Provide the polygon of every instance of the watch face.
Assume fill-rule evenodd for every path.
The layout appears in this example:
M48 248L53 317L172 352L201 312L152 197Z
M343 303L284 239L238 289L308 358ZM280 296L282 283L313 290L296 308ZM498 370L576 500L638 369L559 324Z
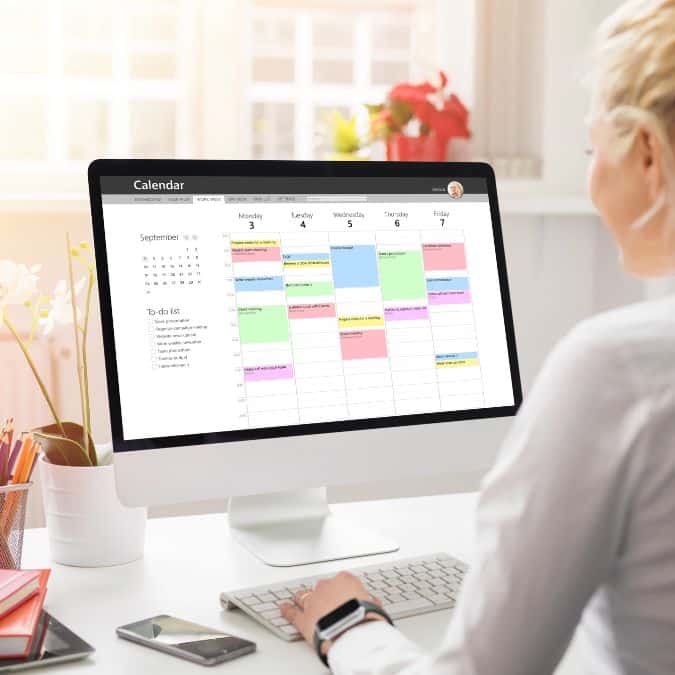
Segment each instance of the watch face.
M357 599L353 599L348 601L323 617L318 621L317 626L320 631L324 631L359 610L361 606Z

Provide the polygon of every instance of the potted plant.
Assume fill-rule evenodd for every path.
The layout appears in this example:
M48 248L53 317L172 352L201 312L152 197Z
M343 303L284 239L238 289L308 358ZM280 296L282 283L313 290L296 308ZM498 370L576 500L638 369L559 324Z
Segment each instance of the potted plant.
M52 416L52 422L29 432L41 443L43 453L39 461L44 507L52 558L59 563L81 566L103 566L126 563L143 556L146 508L125 508L116 497L111 443L94 443L91 434L91 407L87 351L91 304L96 278L91 248L85 241L73 247L67 234L68 281L60 281L51 296L40 293L38 287L40 266L29 267L6 260L0 261L0 327L4 325L12 335L26 360ZM55 406L53 396L48 390L31 355L31 346L40 333L48 336L57 326L72 326L73 331L82 419L80 423L62 420ZM27 338L20 335L9 312L10 305L22 305L30 314L30 328ZM75 282L75 264L84 271L84 276ZM78 300L84 292L83 308L78 307Z
M471 135L468 124L468 110L456 94L448 92L448 78L441 70L439 85L428 82L420 84L401 83L391 89L384 104L369 105L371 134L373 140L381 140L386 143L387 159L391 161L445 161L448 153L448 145L453 138L469 139Z

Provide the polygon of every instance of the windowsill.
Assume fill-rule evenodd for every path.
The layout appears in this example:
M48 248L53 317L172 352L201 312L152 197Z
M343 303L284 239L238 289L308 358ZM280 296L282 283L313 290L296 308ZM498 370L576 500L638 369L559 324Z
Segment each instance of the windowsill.
M506 216L591 216L596 213L587 195L548 191L542 181L498 181L501 213ZM88 196L78 192L66 192L64 193L43 193L0 195L0 212L73 213L89 212Z

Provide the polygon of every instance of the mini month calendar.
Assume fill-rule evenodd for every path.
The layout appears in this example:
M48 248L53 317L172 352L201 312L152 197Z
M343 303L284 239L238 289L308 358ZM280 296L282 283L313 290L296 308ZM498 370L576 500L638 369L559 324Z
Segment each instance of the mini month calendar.
M153 242L152 251L142 256L145 290L146 294L151 294L154 290L184 287L192 287L201 284L199 236L183 234L177 240Z

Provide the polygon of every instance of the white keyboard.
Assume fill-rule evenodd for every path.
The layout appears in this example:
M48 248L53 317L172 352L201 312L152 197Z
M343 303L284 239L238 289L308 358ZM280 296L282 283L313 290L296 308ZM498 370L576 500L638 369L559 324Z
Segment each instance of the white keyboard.
M367 590L381 601L383 607L394 620L453 607L467 568L466 564L444 553L430 555L357 568L349 570L362 580ZM300 633L281 616L279 605L292 600L293 594L302 589L311 589L319 579L334 576L330 574L299 578L273 585L248 588L221 593L220 602L227 609L240 609L282 639L292 641L300 639Z

